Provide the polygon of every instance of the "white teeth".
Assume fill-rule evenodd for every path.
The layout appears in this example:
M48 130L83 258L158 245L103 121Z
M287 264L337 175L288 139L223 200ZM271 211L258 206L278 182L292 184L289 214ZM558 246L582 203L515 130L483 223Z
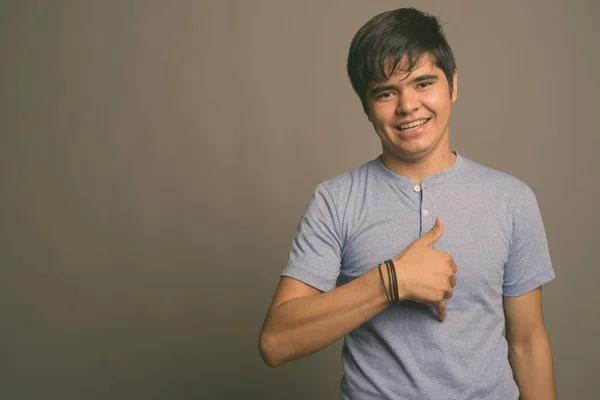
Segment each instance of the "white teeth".
M424 119L416 121L406 124L399 125L399 128L403 130L411 128L416 127L425 123L429 119Z

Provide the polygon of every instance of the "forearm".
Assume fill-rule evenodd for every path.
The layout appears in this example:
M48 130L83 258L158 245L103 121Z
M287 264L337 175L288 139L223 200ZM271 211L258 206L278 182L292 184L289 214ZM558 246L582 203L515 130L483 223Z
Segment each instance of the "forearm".
M513 370L514 377L521 393L520 400L533 400L537 399L550 400L556 399L556 393L552 359L551 346L546 331L543 328L526 342L519 345L509 345L509 360Z
M266 318L261 334L261 352L267 364L271 366L277 366L285 362L309 355L327 346L385 309L388 305L377 267L362 276L342 286L331 291L289 300L271 309ZM385 284L388 284L387 277L384 273Z

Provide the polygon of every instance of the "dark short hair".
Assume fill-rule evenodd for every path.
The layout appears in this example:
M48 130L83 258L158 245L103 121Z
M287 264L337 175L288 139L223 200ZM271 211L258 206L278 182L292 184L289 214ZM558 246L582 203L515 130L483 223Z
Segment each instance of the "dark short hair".
M412 8L401 8L396 10L384 12L374 17L361 27L355 35L351 43L347 63L347 71L353 87L360 98L365 112L369 113L366 103L366 91L369 84L372 80L380 81L389 79L386 70L386 60L393 59L393 68L389 71L395 71L398 65L402 61L407 63L403 67L404 72L409 73L417 66L422 57L428 54L432 56L436 66L444 72L450 88L450 96L453 89L453 76L456 69L456 63L451 49L445 37L437 17Z

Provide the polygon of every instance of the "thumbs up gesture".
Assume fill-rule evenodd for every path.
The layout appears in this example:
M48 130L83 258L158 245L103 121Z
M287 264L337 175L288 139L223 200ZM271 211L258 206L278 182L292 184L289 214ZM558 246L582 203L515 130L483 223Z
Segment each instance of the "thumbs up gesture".
M433 245L442 237L444 227L442 219L438 217L432 229L426 234L412 243L393 259L396 270L399 295L401 300L410 300L422 303L434 305L437 313L441 320L446 319L446 305L444 300L452 297L456 281L455 275L457 267L451 256L445 252L434 249Z

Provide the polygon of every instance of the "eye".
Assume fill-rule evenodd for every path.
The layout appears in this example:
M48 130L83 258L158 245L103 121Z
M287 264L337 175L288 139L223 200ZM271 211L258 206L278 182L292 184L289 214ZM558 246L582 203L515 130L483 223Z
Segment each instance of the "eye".
M386 99L390 98L393 94L392 92L383 92L377 95L377 99Z
M425 88L431 85L433 83L431 82L422 82L417 85L420 88Z

